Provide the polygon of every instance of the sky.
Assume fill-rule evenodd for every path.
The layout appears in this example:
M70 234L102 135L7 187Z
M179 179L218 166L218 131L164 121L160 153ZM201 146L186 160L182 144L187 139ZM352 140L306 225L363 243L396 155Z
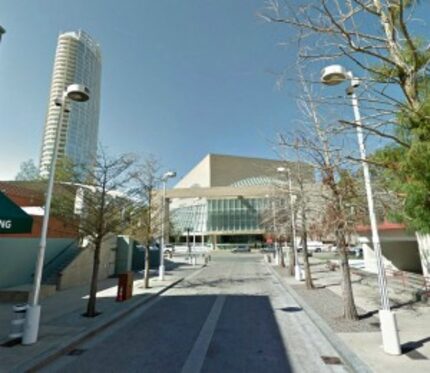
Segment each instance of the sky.
M88 33L100 44L102 52L102 78L99 141L112 154L135 152L142 156L153 154L159 158L164 169L174 169L182 176L207 154L214 153L269 158L276 158L273 142L276 132L291 127L298 112L289 87L277 88L277 73L294 66L295 50L279 45L292 37L286 26L270 24L258 17L256 13L264 7L264 0L128 0L120 2L116 0L36 0L1 0L0 5L0 23L7 31L0 44L0 180L13 179L18 171L20 163L31 158L38 164L57 39L60 32L82 29Z

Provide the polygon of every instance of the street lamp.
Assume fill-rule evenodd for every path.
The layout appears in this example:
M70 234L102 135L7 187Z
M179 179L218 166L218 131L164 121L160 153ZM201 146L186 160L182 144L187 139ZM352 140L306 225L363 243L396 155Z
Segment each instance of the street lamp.
M351 71L347 71L342 65L331 65L321 70L321 81L327 85L335 85L347 80L350 84L346 91L351 97L355 120L359 148L364 177L372 236L372 243L376 258L381 306L379 313L382 336L384 351L389 354L396 355L400 355L401 351L396 318L395 314L391 311L389 301L384 265L382 257L381 246L378 231L371 185L369 169L366 160L366 154L363 137L363 133L358 101L355 90L359 86L360 81Z
M296 227L295 223L294 204L294 197L292 191L292 183L290 169L283 167L278 167L277 170L278 173L286 173L288 178L288 183L290 203L291 215L292 234L293 234L292 240L293 242L293 248L295 259L295 269L294 267L295 279L300 282L302 278L301 273L301 269L298 257L297 247L296 240Z
M159 280L163 281L164 279L165 268L164 263L164 257L165 239L164 226L166 211L165 212L166 190L166 184L168 179L176 177L176 172L171 171L167 171L162 177L163 187L162 208L161 231L161 242L160 257L159 276Z
M36 264L35 271L33 289L31 293L29 304L26 314L26 320L23 333L22 344L27 345L37 342L40 319L41 306L38 304L39 300L44 258L46 246L49 217L54 182L55 170L61 133L64 112L69 110L66 107L67 99L79 102L86 102L89 98L89 90L86 86L79 84L72 84L67 86L60 97L56 99L55 104L60 107L58 124L56 131L53 153L51 161L45 205L45 209L43 218L40 243Z
M276 264L279 265L279 249L277 244L276 229L276 210L275 201L274 197L271 201L272 218L273 226L273 241L275 250L276 260ZM267 194L264 196L267 198L271 197Z

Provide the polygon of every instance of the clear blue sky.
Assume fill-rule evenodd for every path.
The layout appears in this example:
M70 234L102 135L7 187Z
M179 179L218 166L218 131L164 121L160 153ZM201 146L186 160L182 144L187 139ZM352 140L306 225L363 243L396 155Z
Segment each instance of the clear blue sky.
M0 180L13 179L22 161L32 158L38 163L57 38L60 32L83 29L100 43L102 51L102 73L101 112L99 132L100 141L114 154L123 152L152 153L159 157L164 167L176 169L181 176L207 153L216 153L275 158L271 141L277 131L292 125L297 109L288 88L279 91L275 86L276 76L272 73L294 64L295 51L277 45L289 38L287 27L268 24L255 15L264 5L264 0L128 0L120 2L116 0L39 0L35 1L15 0L2 0L0 4L0 23L7 31L0 45Z

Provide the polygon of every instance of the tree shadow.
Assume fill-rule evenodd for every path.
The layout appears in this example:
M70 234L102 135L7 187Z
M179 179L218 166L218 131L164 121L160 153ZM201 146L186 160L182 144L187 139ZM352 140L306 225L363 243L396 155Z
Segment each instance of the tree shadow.
M303 309L299 307L295 307L294 306L290 307L286 307L279 309L285 312L298 312L303 311Z

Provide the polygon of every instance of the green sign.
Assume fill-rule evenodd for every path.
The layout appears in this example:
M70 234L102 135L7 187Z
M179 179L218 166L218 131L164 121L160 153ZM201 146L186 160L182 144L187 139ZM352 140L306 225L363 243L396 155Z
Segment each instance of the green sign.
M24 211L17 205L1 192L0 193L0 234L10 234L31 233L32 230L33 218Z

